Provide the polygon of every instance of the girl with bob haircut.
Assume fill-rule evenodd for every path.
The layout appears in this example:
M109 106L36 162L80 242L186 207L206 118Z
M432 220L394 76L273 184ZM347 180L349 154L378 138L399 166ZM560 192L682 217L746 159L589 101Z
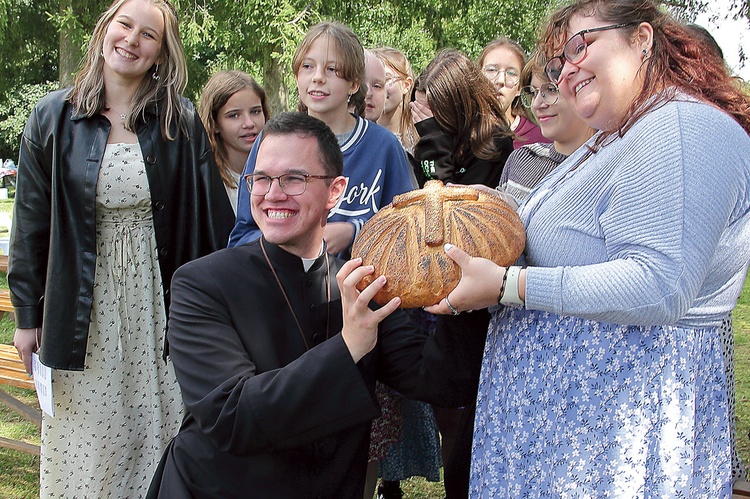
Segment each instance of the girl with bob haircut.
M347 259L353 241L363 224L381 207L389 204L394 196L414 188L406 156L397 139L386 129L349 111L350 102L365 102L365 59L364 50L356 35L348 27L336 22L322 22L311 27L295 52L292 65L298 87L300 102L298 109L325 122L337 137L344 157L344 175L347 179L346 191L339 204L330 211L324 237L328 252ZM249 191L240 188L237 221L228 246L244 244L260 237L260 232L250 212ZM244 174L253 173L256 153L255 147L249 158Z
M446 252L462 267L462 279L446 300L428 310L447 314L449 302L458 311L498 305L488 331L478 397L472 460L471 497L525 496L542 490L551 496L624 497L732 497L730 425L720 334L721 323L735 305L747 273L750 250L750 101L719 58L710 56L705 42L699 41L654 0L578 0L554 12L541 38L546 73L587 124L598 132L541 181L518 210L526 229L526 248L517 265L504 268L449 247Z
M43 414L40 468L40 497L98 497L143 496L162 452L179 427L184 407L170 360L165 362L165 340L171 278L178 266L225 246L233 218L203 126L191 103L181 96L188 78L175 9L165 0L117 0L100 16L72 89L56 90L40 100L30 114L21 141L8 278L16 319L15 345L30 375L32 352L38 352L42 363L51 368L55 417Z
M204 87L200 98L199 111L203 123L206 129L221 177L233 208L236 214L238 189L242 173L253 145L265 123L270 117L266 94L263 88L249 74L236 70L223 70L216 73L210 78Z

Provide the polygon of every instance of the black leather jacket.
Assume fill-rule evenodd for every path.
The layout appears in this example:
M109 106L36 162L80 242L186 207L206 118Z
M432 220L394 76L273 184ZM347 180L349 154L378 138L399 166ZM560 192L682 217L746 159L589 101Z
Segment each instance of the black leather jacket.
M43 327L40 355L43 364L58 369L83 370L91 311L96 259L96 190L99 171L110 129L110 122L100 114L90 117L77 116L66 98L69 88L51 93L40 100L31 113L22 136L10 248L8 280L18 328ZM155 107L139 122L136 132L146 166L166 307L169 303L169 288L174 271L182 264L226 246L234 221L234 215L212 155L205 131L192 104L182 100L190 136L180 131L174 141L163 141Z

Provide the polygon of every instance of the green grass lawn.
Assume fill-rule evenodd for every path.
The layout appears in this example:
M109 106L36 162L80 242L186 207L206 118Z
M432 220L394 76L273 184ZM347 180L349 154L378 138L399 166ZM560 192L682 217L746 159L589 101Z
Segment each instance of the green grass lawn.
M748 279L733 315L735 333L736 349L735 353L737 388L737 435L739 452L745 464L750 464L750 279ZM17 451L0 448L0 497L10 499L33 498L39 496L38 485L39 462L37 457ZM40 438L38 429L0 404L0 436L24 441L38 445ZM405 499L431 499L444 497L444 490L441 483L429 483L420 478L416 478L401 483ZM14 327L7 314L0 321L0 343L11 343ZM32 391L3 386L9 393L22 398L30 405L36 405L36 397ZM7 286L4 275L0 271L0 287Z

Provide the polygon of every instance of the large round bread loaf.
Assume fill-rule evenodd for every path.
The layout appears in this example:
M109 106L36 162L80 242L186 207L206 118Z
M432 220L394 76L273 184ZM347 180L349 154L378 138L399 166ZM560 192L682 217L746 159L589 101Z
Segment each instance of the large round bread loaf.
M402 299L401 308L410 308L433 305L446 296L458 283L461 276L460 268L445 254L444 243L451 243L472 255L489 259L501 266L511 265L518 259L525 245L525 230L516 212L496 195L465 186L443 186L442 181L428 181L423 188L396 196L391 204L383 208L364 224L352 248L352 258L363 257L363 265L374 265L375 272L360 282L358 287L361 291L379 275L386 275L387 284L374 298L381 306L397 295Z

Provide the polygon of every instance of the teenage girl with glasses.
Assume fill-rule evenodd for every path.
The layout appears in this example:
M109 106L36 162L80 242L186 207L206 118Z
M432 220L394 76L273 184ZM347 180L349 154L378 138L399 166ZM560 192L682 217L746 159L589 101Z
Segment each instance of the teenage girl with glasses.
M556 83L550 81L544 70L545 57L536 50L532 55L522 71L522 80L527 80L531 83L521 89L520 100L525 108L530 109L539 124L540 130L545 137L554 142L527 144L513 151L507 161L500 180L500 189L511 196L519 203L526 198L536 184L593 135L594 130L584 123L571 104L565 99L561 97Z
M487 45L483 50L478 60L478 64L484 74L494 85L497 97L505 113L505 117L511 130L516 134L512 147L517 148L529 143L544 142L550 142L527 114L519 99L520 88L529 82L522 79L522 73L526 60L526 52L518 43L505 37L500 37Z

